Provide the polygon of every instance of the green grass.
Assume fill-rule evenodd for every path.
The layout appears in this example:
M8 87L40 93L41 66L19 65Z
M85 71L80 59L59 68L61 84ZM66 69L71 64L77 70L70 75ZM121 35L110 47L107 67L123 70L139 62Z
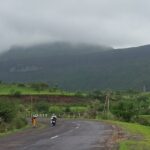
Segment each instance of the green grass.
M65 113L66 108L70 109L68 110L70 111L66 113L82 113L87 111L88 110L87 106L75 106L77 105L73 106L74 105L70 106L68 105L64 105L58 106L60 105L56 106L58 105L51 105L49 108L49 112L52 113L61 114Z
M145 126L133 123L129 123L114 121L109 121L112 123L116 125L121 127L125 132L130 134L131 136L128 140L124 140L119 142L119 150L150 150L150 126Z
M74 113L79 112L85 112L89 109L87 107L83 106L71 106L70 108L71 112L76 112Z
M73 96L76 94L72 92L63 91L59 90L57 90L53 92L48 89L43 90L39 91L36 90L32 88L27 86L21 87L15 84L0 84L0 95L13 95L13 93L18 92L20 92L20 95L60 95L69 96Z
M14 129L3 133L0 133L0 138L3 137L17 133L23 131L33 128L31 124L28 123L27 125L22 128L18 129ZM46 125L42 123L38 123L38 128L37 126L38 130L42 129L46 127Z
M19 132L23 131L32 127L28 124L29 125L27 125L24 127L20 129L15 129L2 133L0 133L0 137L2 137L13 134Z
M142 117L150 120L150 115L139 115Z

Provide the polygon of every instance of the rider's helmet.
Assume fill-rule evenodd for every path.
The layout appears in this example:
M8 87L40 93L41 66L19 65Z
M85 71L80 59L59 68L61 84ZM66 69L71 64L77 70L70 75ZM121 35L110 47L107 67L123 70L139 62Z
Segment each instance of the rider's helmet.
M57 118L55 114L53 113L51 117L52 118Z

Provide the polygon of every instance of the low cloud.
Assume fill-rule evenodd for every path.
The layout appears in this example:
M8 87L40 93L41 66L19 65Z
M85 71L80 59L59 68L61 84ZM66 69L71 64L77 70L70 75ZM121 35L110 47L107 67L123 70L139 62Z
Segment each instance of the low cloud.
M104 45L116 47L124 47L135 46L145 44L149 44L150 34L150 22L149 18L150 14L150 1L148 0L106 0L40 0L1 0L0 3L0 51L5 50L14 45L26 45L49 42L56 41L67 41L75 43L82 42L87 43Z

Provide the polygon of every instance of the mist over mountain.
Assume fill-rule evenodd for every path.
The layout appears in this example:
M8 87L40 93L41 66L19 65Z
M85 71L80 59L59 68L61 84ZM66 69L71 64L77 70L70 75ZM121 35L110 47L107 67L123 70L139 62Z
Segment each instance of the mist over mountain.
M0 80L11 82L37 82L41 81L49 83L51 85L57 84L61 87L66 89L77 90L106 89L125 89L129 88L142 89L144 85L148 89L150 89L150 45L123 49L114 49L110 47L90 45L84 44L72 44L63 42L58 42L56 43L44 44L27 47L13 47L8 51L0 55Z

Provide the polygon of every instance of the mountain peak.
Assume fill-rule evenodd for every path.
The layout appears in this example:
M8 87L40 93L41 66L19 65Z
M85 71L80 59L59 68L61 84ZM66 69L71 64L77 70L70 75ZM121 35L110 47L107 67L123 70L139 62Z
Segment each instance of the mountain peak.
M105 47L89 45L85 44L79 44L75 45L68 43L48 43L34 46L26 47L15 47L11 49L11 50L0 56L0 71L1 69L0 79L6 81L13 82L17 81L24 82L43 81L52 84L58 83L62 87L69 89L74 89L78 90L83 89L106 89L110 88L115 89L138 88L145 86L150 89L150 45L143 46L131 48L113 50Z

